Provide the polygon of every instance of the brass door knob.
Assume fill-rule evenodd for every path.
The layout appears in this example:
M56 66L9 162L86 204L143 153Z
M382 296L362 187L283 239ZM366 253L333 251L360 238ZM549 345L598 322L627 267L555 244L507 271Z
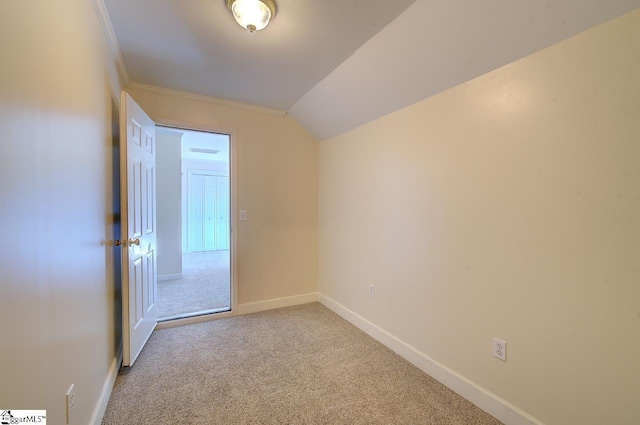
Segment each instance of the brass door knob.
M115 239L114 244L116 247L119 246L126 246L127 244L127 242L125 241L116 240Z
M131 238L130 240L129 238L129 246L134 245L140 246L140 240L141 239L137 238L135 240Z

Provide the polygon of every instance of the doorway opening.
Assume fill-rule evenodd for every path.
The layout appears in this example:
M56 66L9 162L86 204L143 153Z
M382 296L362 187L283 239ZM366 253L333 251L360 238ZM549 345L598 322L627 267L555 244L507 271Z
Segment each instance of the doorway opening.
M159 322L222 312L231 311L231 245L230 138L228 134L223 134L156 126L157 213L157 316Z

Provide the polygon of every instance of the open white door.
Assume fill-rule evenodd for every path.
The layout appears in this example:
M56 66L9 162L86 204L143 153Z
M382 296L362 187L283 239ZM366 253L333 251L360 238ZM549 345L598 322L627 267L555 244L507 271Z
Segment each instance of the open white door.
M155 145L155 124L136 102L123 90L121 96L120 124L121 164L121 200L122 246L123 258L122 262L123 326L123 366L132 366L157 324L156 309L157 278L156 271L156 190Z

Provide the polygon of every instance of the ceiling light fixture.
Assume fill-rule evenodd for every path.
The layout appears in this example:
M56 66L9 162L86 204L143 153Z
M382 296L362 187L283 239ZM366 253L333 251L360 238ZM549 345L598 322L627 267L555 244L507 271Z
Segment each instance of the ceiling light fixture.
M275 17L277 10L275 0L226 0L227 7L231 12L237 23L244 28L252 32L261 30L267 26L270 20Z

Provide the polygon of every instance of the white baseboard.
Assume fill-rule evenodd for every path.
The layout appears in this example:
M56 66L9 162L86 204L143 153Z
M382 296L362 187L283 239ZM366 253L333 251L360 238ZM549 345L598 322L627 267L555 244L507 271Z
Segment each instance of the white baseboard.
M159 275L157 277L157 281L161 281L176 280L183 279L183 274L181 273L179 274Z
M267 300L252 303L240 304L238 305L237 314L246 314L259 312L279 308L297 305L310 303L318 301L318 293L310 293L306 294Z
M321 294L317 294L318 301L411 363L480 408L507 425L544 425L542 422L513 405L454 371L439 363L410 345L404 342L332 299Z
M114 357L104 384L102 390L101 394L92 416L90 424L97 425L101 425L116 379L122 363L122 345L118 351L117 355Z

